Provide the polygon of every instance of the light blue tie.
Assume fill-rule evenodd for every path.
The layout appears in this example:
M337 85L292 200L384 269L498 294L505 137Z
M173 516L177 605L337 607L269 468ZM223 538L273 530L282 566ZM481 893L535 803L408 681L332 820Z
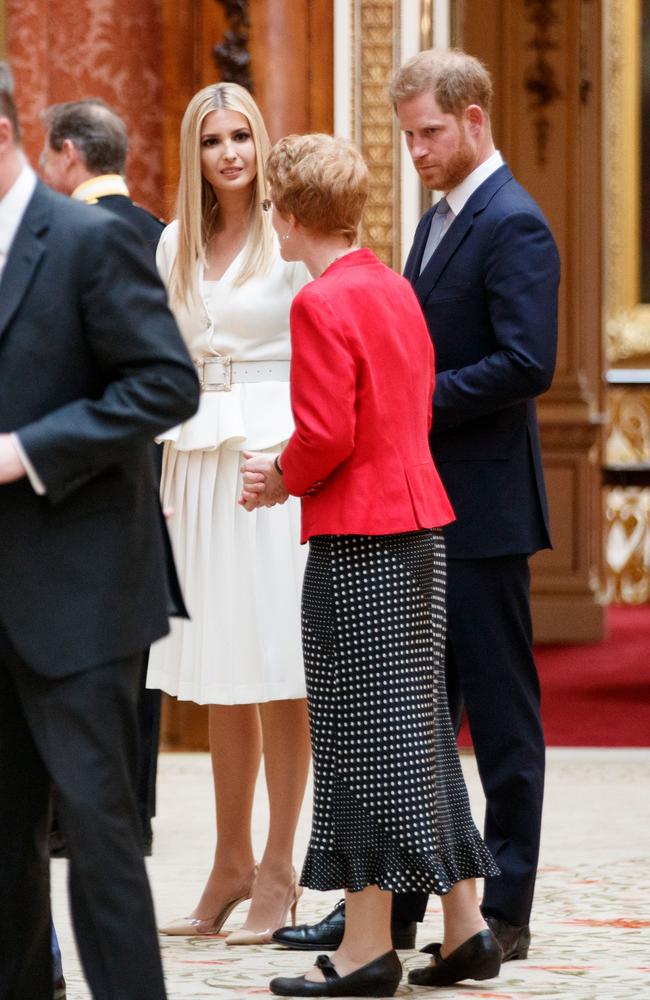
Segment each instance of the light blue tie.
M446 198L443 197L439 200L432 218L427 242L424 250L420 267L420 274L423 271L443 237L447 224L449 214L451 210Z

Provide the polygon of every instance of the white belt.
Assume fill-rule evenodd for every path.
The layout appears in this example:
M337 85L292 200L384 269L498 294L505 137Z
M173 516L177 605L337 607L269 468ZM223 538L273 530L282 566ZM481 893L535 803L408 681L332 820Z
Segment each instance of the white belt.
M290 366L290 361L270 361L254 362L232 361L228 355L218 357L206 357L194 362L202 391L230 391L233 383L276 381L289 382Z

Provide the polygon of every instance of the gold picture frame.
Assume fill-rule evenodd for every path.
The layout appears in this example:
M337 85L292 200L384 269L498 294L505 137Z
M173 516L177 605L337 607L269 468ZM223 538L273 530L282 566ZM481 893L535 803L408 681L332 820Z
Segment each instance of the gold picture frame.
M642 127L650 128L650 122L643 123L641 112L641 53L642 11L641 0L606 0L605 117L605 164L606 168L605 215L606 273L605 279L606 355L608 365L648 366L650 362L650 302L641 301L641 255L640 232L641 172L640 136Z

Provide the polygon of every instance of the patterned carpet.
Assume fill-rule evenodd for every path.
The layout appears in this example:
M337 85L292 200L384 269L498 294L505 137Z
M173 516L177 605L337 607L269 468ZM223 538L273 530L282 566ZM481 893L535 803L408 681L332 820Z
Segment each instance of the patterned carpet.
M468 983L434 992L437 997L473 1000L643 1000L650 995L650 907L647 880L650 857L650 750L556 750L550 750L541 869L532 927L533 943L528 961L504 964L500 978L484 983ZM191 911L211 859L213 828L209 761L206 754L168 754L162 756L154 857L149 862L158 916L164 921ZM208 939L161 939L169 1000L209 998L227 1000L268 995L267 982L274 974L301 974L310 963L310 955L269 947L227 948L220 937ZM53 862L54 918L61 938L69 1000L87 1000L90 996L81 974L70 930L65 889L66 861ZM299 922L319 919L339 895L305 892L298 911ZM417 939L420 945L440 938L441 918L438 901L434 899ZM481 794L473 756L463 755L463 765L470 791L475 819L481 816ZM265 793L259 787L255 813L255 842L261 845L266 821ZM397 996L415 998L431 996L434 991L409 987L404 980ZM308 834L307 808L296 844L296 860L300 859ZM405 970L426 962L416 951L401 953ZM239 925L245 909L243 905L229 918L228 929Z

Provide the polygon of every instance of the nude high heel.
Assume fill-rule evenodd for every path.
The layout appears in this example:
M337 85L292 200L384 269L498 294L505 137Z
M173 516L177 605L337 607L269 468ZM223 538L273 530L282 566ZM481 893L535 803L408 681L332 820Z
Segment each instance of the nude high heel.
M251 899L255 880L259 868L255 865L249 887L245 893L227 902L223 908L215 916L207 918L200 918L186 917L173 920L169 924L159 928L161 934L172 936L202 936L218 934L235 907L241 903Z
M278 925L259 932L252 931L244 927L231 933L225 940L226 945L262 945L271 943L273 933L280 927L286 925L287 916L290 912L292 926L296 926L297 905L304 889L297 882L297 876L294 871L292 883L289 887Z

